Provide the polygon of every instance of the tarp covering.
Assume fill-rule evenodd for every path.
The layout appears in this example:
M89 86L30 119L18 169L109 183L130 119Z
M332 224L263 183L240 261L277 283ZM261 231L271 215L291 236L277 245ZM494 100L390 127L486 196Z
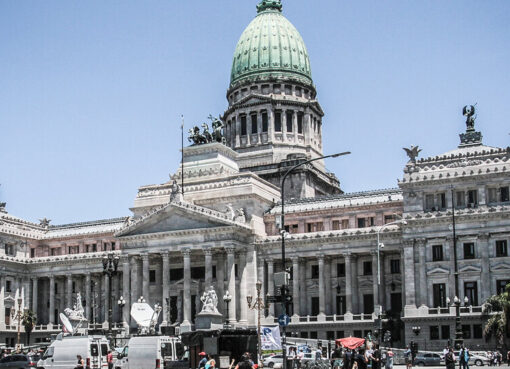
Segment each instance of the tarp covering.
M348 338L344 338L336 339L336 343L341 345L346 348L350 349L354 349L359 347L363 345L365 343L365 339L361 338L353 337L346 337Z

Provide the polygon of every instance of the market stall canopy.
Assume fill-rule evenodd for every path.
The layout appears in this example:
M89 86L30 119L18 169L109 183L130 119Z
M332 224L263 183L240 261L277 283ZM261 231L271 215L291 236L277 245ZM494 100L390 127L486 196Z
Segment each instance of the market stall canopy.
M350 349L354 349L359 347L363 345L365 343L365 339L361 338L353 337L346 337L348 338L344 338L336 339L336 343L341 345L346 348Z

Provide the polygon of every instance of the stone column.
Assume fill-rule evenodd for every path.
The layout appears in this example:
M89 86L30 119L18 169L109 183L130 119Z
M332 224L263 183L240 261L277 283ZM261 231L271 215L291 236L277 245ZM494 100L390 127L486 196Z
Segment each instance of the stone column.
M300 292L300 297L299 301L300 309L298 313L300 316L304 316L308 314L307 313L306 309L308 304L307 303L307 299L306 276L306 272L307 268L306 259L305 260L304 258L299 260L300 267L299 280L300 289L299 294Z
M325 284L324 277L325 272L324 263L324 254L320 254L318 255L319 277L319 314L325 314Z
M108 274L104 274L103 283L104 296L103 313L103 318L105 323L108 323L109 318L108 313L109 315L110 303L110 294L111 292L109 288L110 284L110 278Z
M345 265L345 276L346 286L345 290L346 306L346 312L351 313L352 313L353 309L352 296L352 277L351 258L351 254L350 252L346 252L342 255L344 255Z
M205 257L205 289L206 289L212 286L212 249L210 248L206 248L202 251L204 251Z
M5 275L1 273L0 278L0 326L3 330L5 326L5 307L4 303L5 295Z
M419 283L419 287L420 305L427 306L427 286L426 263L426 239L422 238L417 240L417 244L419 255L419 272L420 278Z
M325 282L324 286L325 290L325 314L327 315L332 314L331 309L331 300L330 296L333 295L331 288L331 260L329 257L325 257L324 272L324 276Z
M191 326L191 290L190 292L191 284L191 266L190 259L191 249L182 249L184 274L183 289L184 296L183 309L183 322L180 324L186 326Z
M249 276L247 275L249 274L246 267L247 265L247 257L245 249L241 249L239 255L239 262L238 271L240 278L240 286L239 290L240 294L239 298L240 310L240 315L239 324L246 325L248 320L248 307L246 297L248 293L248 287L247 280ZM252 291L249 292L254 296L253 295Z
M38 310L38 278L36 277L32 277L32 310L37 316Z
M138 277L137 268L138 270L137 261L137 257L135 256L130 256L130 266L131 276L130 280L131 284L130 289L131 296L130 300L131 304L137 302L140 297L141 296L137 296L138 281Z
M294 256L292 257L293 273L293 283L292 287L293 297L293 307L294 315L300 315L300 286L299 279L300 275L299 264L299 258L298 256Z
M415 289L414 250L414 240L403 240L404 248L403 250L405 262L404 267L404 275L403 277L405 285L405 307L410 308L416 308Z
M379 289L377 277L378 261L377 257L377 253L375 250L371 252L372 258L372 274L373 286L374 308L374 312L378 313L380 312L379 295L380 292Z
M229 293L232 299L229 305L229 318L230 324L236 323L236 305L237 307L236 298L236 289L235 266L235 247L227 247L226 250L227 254L227 258L228 288Z
M223 297L225 293L225 265L223 253L218 253L216 260L216 274L218 302L218 308L221 313L225 314L224 304Z
M54 318L55 304L55 279L53 275L50 275L49 280L49 323L51 324L55 324Z
M85 316L89 321L90 323L92 317L91 312L92 305L91 294L91 276L90 272L87 272L85 278L85 297L86 301L85 312Z
M143 289L142 293L144 296L145 300L149 303L151 303L150 297L149 276L150 272L149 265L149 256L147 253L143 253L142 256L142 279Z
M163 318L163 324L167 324L170 322L171 318L168 313L169 309L170 297L170 289L169 285L170 281L170 255L168 251L166 251L161 254L162 258L162 296Z
M131 300L131 296L129 292L130 290L130 269L129 258L127 257L122 259L122 297L124 298L125 302L122 313L122 319L124 323L129 325L130 319L130 308L132 303Z
M72 299L72 274L71 276L70 274L66 276L66 280L67 284L66 289L66 308L71 308L71 310L73 306Z
M274 296L274 262L272 258L268 258L267 260L266 258L267 265L267 269L268 283L267 292L270 296ZM272 303L269 308L268 311L269 316L274 316L275 314L275 310L274 303Z
M490 275L490 271L489 246L489 239L490 235L487 233L482 233L478 235L477 249L480 250L481 256L481 284L480 288L481 294L481 303L484 303L491 295Z
M358 281L358 260L357 255L352 254L351 257L352 275L351 279L352 285L352 311L350 311L354 314L358 314L359 312L359 304Z

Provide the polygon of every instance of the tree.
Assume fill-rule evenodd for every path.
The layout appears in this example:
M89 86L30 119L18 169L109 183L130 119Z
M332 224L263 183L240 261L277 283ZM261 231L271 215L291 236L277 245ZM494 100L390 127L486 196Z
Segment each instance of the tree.
M492 313L484 329L484 335L487 341L493 336L496 338L498 346L505 346L505 337L508 337L510 333L510 283L506 285L504 292L498 295L491 296L485 303L483 308L484 312Z
M30 335L37 322L37 317L35 313L31 310L25 310L22 317L22 323L24 327L26 334L27 338L26 339L26 344L29 345L30 343Z

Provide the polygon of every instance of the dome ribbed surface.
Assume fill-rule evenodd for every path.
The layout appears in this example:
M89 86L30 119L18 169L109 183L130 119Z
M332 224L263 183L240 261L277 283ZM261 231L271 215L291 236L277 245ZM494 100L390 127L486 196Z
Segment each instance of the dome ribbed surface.
M273 79L287 79L313 85L309 57L304 41L297 30L278 10L270 9L259 13L242 33L235 50L233 61L230 86L232 87L243 82Z

